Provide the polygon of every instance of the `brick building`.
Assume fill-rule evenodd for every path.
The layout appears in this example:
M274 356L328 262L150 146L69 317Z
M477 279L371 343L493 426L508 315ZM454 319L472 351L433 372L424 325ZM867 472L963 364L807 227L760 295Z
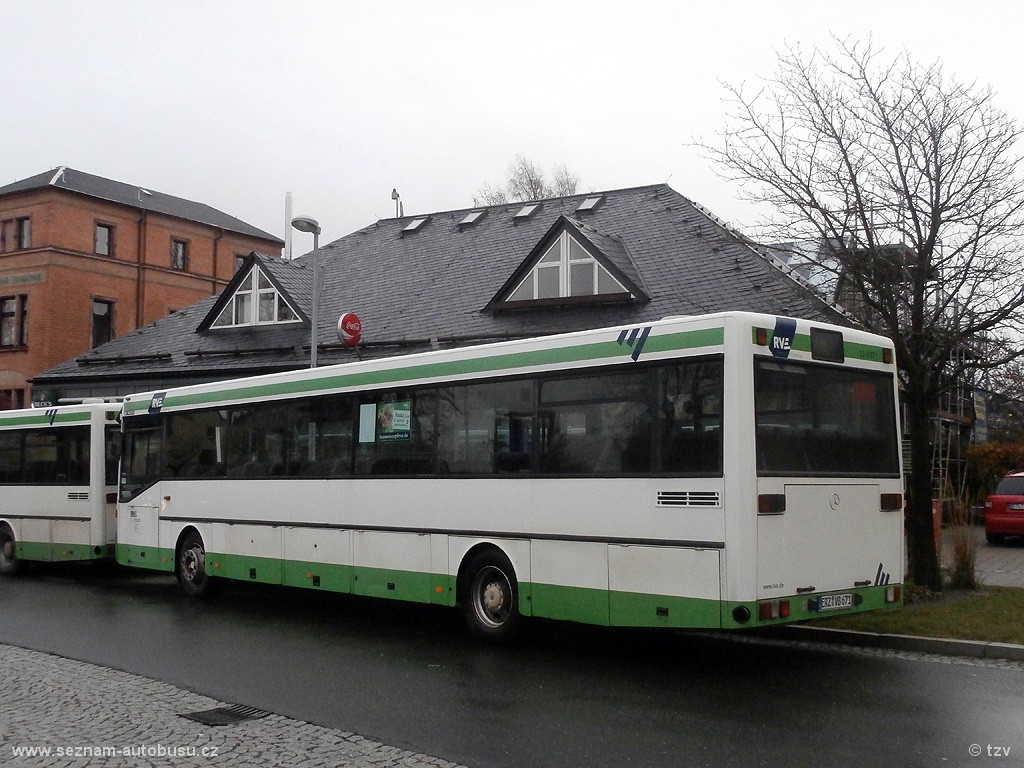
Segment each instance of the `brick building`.
M284 241L209 206L63 167L0 187L0 409L23 407L29 403L29 380L37 373L217 293L229 283L242 259L252 251L280 255ZM46 392L36 392L33 401L46 402Z

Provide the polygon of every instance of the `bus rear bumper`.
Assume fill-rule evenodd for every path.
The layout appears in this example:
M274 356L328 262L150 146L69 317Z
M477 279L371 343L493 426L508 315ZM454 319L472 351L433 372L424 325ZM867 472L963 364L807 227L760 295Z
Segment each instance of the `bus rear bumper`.
M771 599L745 602L723 603L722 628L745 628L773 626L789 623L898 607L903 604L903 592L901 583L884 586L853 588L845 590L785 596Z

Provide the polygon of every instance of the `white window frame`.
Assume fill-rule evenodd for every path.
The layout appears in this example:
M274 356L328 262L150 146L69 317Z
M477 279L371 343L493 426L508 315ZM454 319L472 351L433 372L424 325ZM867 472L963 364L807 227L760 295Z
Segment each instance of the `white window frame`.
M506 301L523 301L540 300L538 294L540 285L539 276L542 270L559 270L559 291L557 296L547 296L542 298L547 299L603 295L599 290L601 271L621 290L612 292L604 291L605 295L612 293L632 293L575 238L567 231L562 231L533 266L529 274L508 294ZM571 294L571 266L589 264L594 266L590 293ZM574 244L585 256L572 256L572 244ZM528 288L530 296L515 297L524 288ZM558 260L553 260L548 257L558 248Z
M298 312L283 294L274 287L272 282L258 266L254 266L225 305L210 327L217 328L239 327L298 323L302 322ZM260 297L273 297L273 318L261 320L259 315ZM292 314L291 318L281 319L281 311L282 305ZM239 316L238 309L243 309L246 316ZM247 308L240 299L248 299ZM267 284L261 287L261 278Z

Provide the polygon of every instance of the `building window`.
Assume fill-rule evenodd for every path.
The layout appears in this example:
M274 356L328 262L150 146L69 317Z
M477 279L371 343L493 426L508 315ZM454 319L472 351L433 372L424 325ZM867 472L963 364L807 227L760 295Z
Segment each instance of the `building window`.
M212 328L298 322L299 318L297 313L264 273L259 268L253 268L236 290L213 323Z
M27 217L16 219L16 239L18 249L27 249L31 247L31 219Z
M24 391L21 389L4 389L0 391L0 410L4 410L19 409L25 407Z
M92 348L97 347L113 339L113 318L114 302L95 299L92 302Z
M94 252L99 255L106 256L114 256L114 228L112 225L98 224L95 227L95 239Z
M562 232L537 262L531 271L508 297L506 301L520 301L606 294L629 293L627 289L603 266L574 238L567 232Z
M19 348L27 345L28 335L27 310L27 295L0 297L0 348Z
M189 249L189 245L188 241L179 239L172 239L171 244L171 268L184 271L188 269Z

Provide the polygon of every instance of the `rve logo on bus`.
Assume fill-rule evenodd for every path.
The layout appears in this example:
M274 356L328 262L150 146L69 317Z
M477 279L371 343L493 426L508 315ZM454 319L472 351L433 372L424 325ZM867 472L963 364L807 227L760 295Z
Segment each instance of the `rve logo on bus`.
M617 342L619 346L625 345L632 349L631 358L635 363L640 355L652 328L651 326L641 328L625 329L621 331L618 337Z
M793 318L777 317L772 339L769 346L772 356L783 358L788 358L792 347L792 343L796 334L797 322Z

